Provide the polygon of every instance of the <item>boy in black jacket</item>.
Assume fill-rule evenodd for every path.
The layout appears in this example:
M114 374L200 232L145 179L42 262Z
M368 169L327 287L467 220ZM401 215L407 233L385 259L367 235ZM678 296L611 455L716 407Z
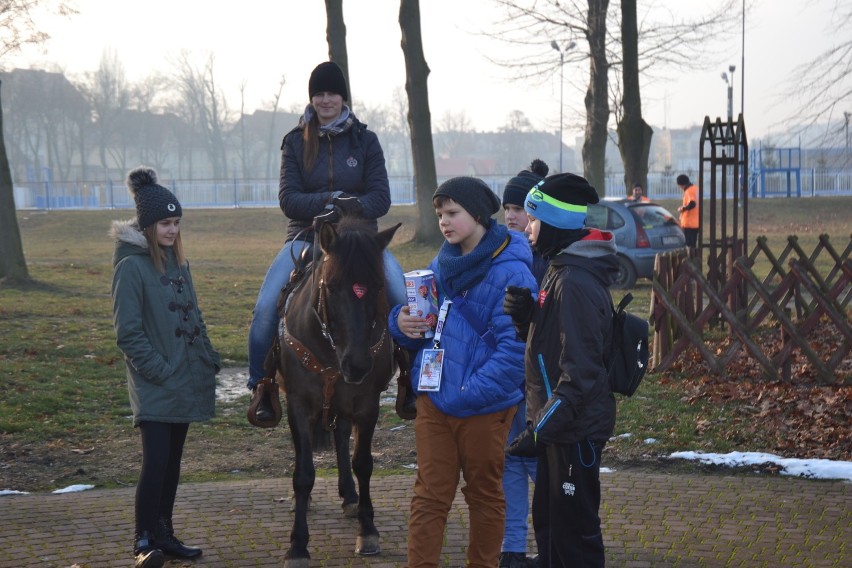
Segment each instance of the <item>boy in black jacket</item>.
M528 428L509 446L509 455L538 455L537 476L533 499L533 521L541 567L597 567L606 564L599 518L601 453L614 428L616 405L609 384L605 359L611 339L611 299L608 288L617 273L616 249L612 233L584 228L587 206L598 202L597 194L584 178L567 173L547 177L528 193L524 206L531 220L526 230L531 243L549 262L538 296L533 298L528 289L508 288L504 304L505 312L511 315L520 335L527 338L525 361Z

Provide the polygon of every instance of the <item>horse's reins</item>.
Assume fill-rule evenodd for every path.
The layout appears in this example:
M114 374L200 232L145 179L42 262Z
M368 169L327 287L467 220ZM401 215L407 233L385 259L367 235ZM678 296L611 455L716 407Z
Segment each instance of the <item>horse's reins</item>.
M323 409L322 420L326 430L333 430L336 425L336 421L329 423L328 416L336 382L343 374L338 364L323 366L319 358L315 355L300 341L288 332L286 326L285 314L281 315L281 336L284 341L294 352L301 363L309 372L320 375L323 380ZM327 302L325 298L325 279L319 278L317 305L314 311L320 325L322 334L329 343L333 350L337 350L334 341L327 324ZM370 348L370 353L373 358L379 353L386 340L387 334L387 327L383 327L381 336L375 345ZM318 245L314 243L312 252L314 257L312 261L312 280L316 283L319 264Z

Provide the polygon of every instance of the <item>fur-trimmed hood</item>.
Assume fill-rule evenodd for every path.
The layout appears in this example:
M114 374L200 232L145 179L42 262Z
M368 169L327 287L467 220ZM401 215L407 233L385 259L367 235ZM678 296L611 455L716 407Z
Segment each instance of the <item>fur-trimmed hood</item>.
M149 255L149 246L146 238L139 226L138 221L136 218L124 221L117 220L113 221L108 235L115 241L115 249L113 259L113 267L128 255L137 254Z

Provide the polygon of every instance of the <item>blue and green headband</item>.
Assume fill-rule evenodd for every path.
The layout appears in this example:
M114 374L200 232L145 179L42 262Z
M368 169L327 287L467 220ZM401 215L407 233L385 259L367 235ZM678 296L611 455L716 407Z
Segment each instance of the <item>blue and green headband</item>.
M560 229L578 229L583 228L587 213L587 206L572 204L558 200L544 193L540 189L546 180L542 180L533 187L526 196L524 208L527 213L543 222Z

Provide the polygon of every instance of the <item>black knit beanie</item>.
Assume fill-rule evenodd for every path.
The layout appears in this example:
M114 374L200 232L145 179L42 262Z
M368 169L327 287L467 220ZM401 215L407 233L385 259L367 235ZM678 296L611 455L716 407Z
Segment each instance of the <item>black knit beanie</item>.
M687 187L691 185L690 180L688 176L684 174L681 174L677 176L676 181L677 185Z
M348 101L348 90L346 80L340 67L335 63L331 61L327 61L316 66L312 72L309 81L309 98L320 92L329 92L341 95L344 100Z
M522 170L514 177L509 180L506 185L503 192L502 203L504 207L508 204L517 206L523 208L526 196L530 189L545 177L549 171L548 165L540 159L534 159L527 170Z
M460 176L451 178L440 185L433 195L433 203L436 197L444 196L451 199L460 205L478 222L488 229L491 216L500 210L500 201L487 184L479 178L468 176Z
M139 227L143 230L157 222L165 218L182 216L182 208L175 195L170 191L157 183L157 172L153 169L145 166L141 166L129 171L126 182L129 190L135 201Z

